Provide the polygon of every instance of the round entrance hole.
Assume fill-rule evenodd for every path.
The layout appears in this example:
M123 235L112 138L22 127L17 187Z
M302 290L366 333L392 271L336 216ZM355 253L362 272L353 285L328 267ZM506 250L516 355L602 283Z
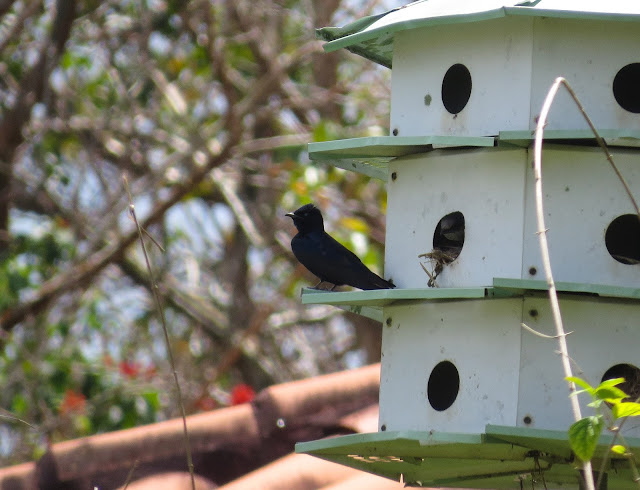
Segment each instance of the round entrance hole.
M460 255L465 239L465 219L463 213L456 211L446 215L439 220L433 235L433 248L443 253L443 262L448 263L453 261Z
M640 63L637 62L626 65L617 72L613 82L613 95L618 104L625 110L636 114L640 113Z
M447 71L444 76L442 84L442 101L447 111L452 114L457 114L462 111L468 102L471 94L472 86L472 81L470 72L465 65L457 63L451 66Z
M603 375L601 381L604 381L609 379L624 378L625 382L617 386L628 395L630 401L635 401L640 395L640 369L632 364L621 363L623 364L617 364L609 368Z
M640 218L635 214L626 214L617 217L608 225L605 235L605 244L608 251L615 260L621 263L629 265L640 263Z
M460 380L458 371L454 364L449 361L442 361L435 366L429 377L427 389L428 401L435 411L443 411L449 408L455 401L459 392L459 388Z

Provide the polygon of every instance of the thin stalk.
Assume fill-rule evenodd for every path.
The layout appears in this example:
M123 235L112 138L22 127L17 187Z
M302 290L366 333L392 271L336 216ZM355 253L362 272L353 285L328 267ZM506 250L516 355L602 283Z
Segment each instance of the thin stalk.
M545 275L549 289L549 297L565 378L572 378L572 370L560 308L555 283L552 272L547 237L547 230L544 218L542 183L542 143L544 129L550 108L561 84L567 82L559 76L551 87L545 99L537 124L534 145L534 159L533 166L535 181L535 202L539 241ZM583 464L583 475L587 490L595 490L591 462L586 460ZM576 396L569 396L574 420L579 421L582 417L579 402ZM576 388L574 382L569 382L569 389L570 395L575 394Z
M133 476L139 464L139 460L137 459L136 459L130 469L127 476L125 483L123 487L123 490L127 490L130 483L133 478Z
M182 393L171 347L164 311L161 302L158 290L158 286L153 273L144 241L144 232L136 217L135 209L129 187L127 178L123 174L123 180L129 201L129 210L133 220L137 228L142 249L145 261L149 274L151 288L160 318L170 366L173 373L178 401L180 407L183 424L184 438L187 463L190 475L192 490L196 490L194 470L191 448Z
M557 77L547 95L537 124L534 151L534 171L536 179L536 209L538 220L538 230L545 269L545 274L549 265L549 274L547 274L547 280L549 284L549 291L553 311L554 296L557 304L557 295L550 268L548 256L548 248L546 244L546 229L542 212L541 165L542 138L547 116L554 98L561 85L565 87L593 133L597 143L604 153L607 160L621 183L636 213L640 220L640 208L631 191L630 187L617 167L607 146L569 83L562 77ZM570 359L565 357L566 351L562 351L562 344L567 345L562 324L556 323L556 328L559 332L558 339L561 346L561 351L563 359L563 367L567 364L569 370L565 369L565 373L570 372ZM604 457L600 470L596 489L600 484L607 459ZM632 470L634 474L634 481L640 482L640 476L634 464L632 464ZM576 404L579 413L576 397L572 397L572 407ZM570 384L570 391L575 391L575 386ZM554 321L557 315L554 309ZM557 312L558 317L560 313L558 308ZM562 330L561 334L558 328Z

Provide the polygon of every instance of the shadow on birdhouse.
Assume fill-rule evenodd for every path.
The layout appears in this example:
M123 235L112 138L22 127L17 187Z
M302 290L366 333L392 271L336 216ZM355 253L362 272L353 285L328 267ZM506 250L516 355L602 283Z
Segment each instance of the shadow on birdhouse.
M433 237L433 248L431 252L420 254L418 258L426 258L430 260L432 267L430 272L421 261L420 265L429 277L428 284L429 287L437 287L436 280L437 276L442 272L445 266L455 261L460 254L464 244L465 234L465 221L464 216L459 210L446 215L440 219L435 229Z

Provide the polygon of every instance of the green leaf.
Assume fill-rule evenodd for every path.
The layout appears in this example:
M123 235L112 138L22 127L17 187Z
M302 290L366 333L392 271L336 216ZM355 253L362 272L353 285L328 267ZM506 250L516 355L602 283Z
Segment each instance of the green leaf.
M79 432L80 434L87 435L91 433L92 426L91 421L87 416L83 415L78 415L74 418L73 423L75 430Z
M602 381L598 387L598 388L603 387L607 387L616 386L625 382L624 378L612 378L614 379L609 379Z
M629 416L640 416L640 403L630 402L620 402L613 405L612 410L613 415L616 419Z
M149 391L142 394L148 405L153 412L156 412L160 407L160 401L159 394L156 392Z
M622 455L626 454L626 449L624 446L620 445L615 445L611 447L611 451L618 454Z
M328 134L326 123L322 121L316 125L313 129L312 133L314 142L322 142L328 140Z
M33 448L32 457L35 461L36 461L40 459L45 454L47 450L47 446L43 445L37 445Z
M574 453L583 461L589 461L592 457L604 424L601 417L597 416L591 416L581 419L570 426L568 434L570 445Z
M586 391L593 394L594 388L585 381L580 378L576 377L566 377L565 379L570 382L572 382L577 385L581 387Z
M346 228L350 230L363 233L369 233L369 227L367 222L362 219L355 217L342 217L340 220L340 226Z
M623 399L627 397L626 393L619 389L614 387L603 387L599 386L594 391L593 395L599 399L608 401L613 402Z
M29 280L28 278L29 270L25 269L20 270L15 272L7 272L7 283L9 291L12 295L16 295L23 289L29 286Z
M27 413L28 407L28 403L25 397L20 394L16 394L12 400L11 412L15 415L19 417Z
M29 360L27 359L22 362L22 369L25 375L29 375L33 373L33 363Z

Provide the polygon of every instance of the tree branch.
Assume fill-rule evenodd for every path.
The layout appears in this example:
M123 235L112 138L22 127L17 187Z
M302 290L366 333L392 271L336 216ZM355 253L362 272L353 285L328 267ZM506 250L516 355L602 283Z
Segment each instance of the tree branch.
M75 18L76 6L76 0L58 0L56 4L56 14L49 42L45 41L40 51L39 59L23 79L20 84L21 89L16 98L16 102L12 109L7 113L0 124L0 162L4 163L4 171L0 172L0 196L4 196L0 201L0 250L5 247L9 239L8 226L10 202L8 197L13 176L13 162L16 150L24 141L23 126L29 121L32 109L35 103L42 100L45 88L50 74L60 57L71 32L71 26Z
M122 257L127 248L137 239L137 230L132 230L116 242L106 246L82 260L74 266L42 284L31 299L6 310L0 314L0 327L7 331L28 317L41 311L52 301L78 285L84 283L111 263L115 262ZM165 212L191 192L199 183L203 181L210 171L225 162L232 154L240 139L240 133L236 132L229 135L229 140L221 152L216 156L210 158L207 165L194 171L185 181L173 187L171 195L166 199L158 203L142 223L142 228L147 228L152 224L158 221L164 216Z

